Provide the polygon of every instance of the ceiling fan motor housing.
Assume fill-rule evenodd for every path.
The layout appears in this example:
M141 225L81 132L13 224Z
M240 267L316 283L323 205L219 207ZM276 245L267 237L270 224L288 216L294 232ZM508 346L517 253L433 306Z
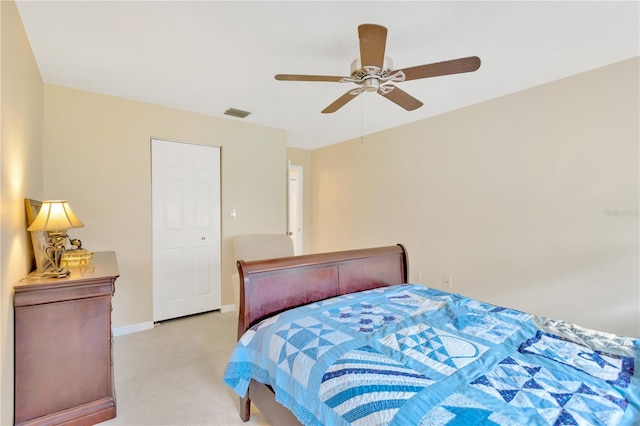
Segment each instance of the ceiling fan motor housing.
M389 76L392 69L392 61L390 57L385 57L383 66L383 70L381 70L376 66L362 66L360 58L354 59L351 64L351 78L357 81L353 81L362 86L362 90L369 92L377 92L381 86L381 80Z
M351 64L351 71L350 75L353 77L356 77L362 74L369 74L365 68L377 70L376 74L384 74L388 75L393 68L393 62L390 57L385 57L383 66L383 70L379 70L378 67L372 66L368 66L362 67L360 58L354 59Z

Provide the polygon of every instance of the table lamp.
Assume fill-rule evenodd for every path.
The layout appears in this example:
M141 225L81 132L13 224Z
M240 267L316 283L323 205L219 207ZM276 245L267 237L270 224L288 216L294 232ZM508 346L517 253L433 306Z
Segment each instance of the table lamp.
M61 278L68 275L69 271L61 267L62 256L66 249L65 242L68 237L66 233L67 229L83 227L84 225L73 212L66 200L48 200L43 202L37 216L31 225L26 229L29 231L48 231L48 245L45 249L45 254L52 266L50 271L45 272L45 276Z

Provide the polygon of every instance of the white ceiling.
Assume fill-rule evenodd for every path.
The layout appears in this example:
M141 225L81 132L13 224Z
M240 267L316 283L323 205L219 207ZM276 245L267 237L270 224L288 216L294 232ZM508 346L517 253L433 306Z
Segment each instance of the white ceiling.
M616 2L432 1L283 1L173 1L16 1L44 82L287 130L287 146L313 149L425 118L640 55L640 3L636 1ZM362 23L375 23L388 27L387 53L393 60L395 69L476 55L483 61L477 72L397 83L402 89L424 102L424 106L410 113L375 93L365 93L331 115L319 112L352 87L352 83L284 82L273 79L276 73L300 74L349 75L351 61L359 55L357 26ZM252 112L246 119L224 117L223 112L231 107Z

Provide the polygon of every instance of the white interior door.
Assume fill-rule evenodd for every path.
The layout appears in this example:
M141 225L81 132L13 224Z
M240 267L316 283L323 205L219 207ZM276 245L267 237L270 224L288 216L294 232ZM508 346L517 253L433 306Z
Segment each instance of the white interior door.
M214 147L151 139L152 161L152 193L154 322L218 309L221 305L220 216L220 148Z
M299 255L303 254L303 167L289 164L289 185L288 189L289 197L288 203L289 207L288 233L292 238L294 245L294 254Z

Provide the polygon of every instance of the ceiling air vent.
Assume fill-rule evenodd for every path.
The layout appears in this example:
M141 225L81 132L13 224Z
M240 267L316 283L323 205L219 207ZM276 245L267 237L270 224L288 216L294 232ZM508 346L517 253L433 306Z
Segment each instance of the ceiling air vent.
M237 109L233 108L230 108L223 113L226 115L232 116L234 117L243 118L247 117L250 113L250 112Z

